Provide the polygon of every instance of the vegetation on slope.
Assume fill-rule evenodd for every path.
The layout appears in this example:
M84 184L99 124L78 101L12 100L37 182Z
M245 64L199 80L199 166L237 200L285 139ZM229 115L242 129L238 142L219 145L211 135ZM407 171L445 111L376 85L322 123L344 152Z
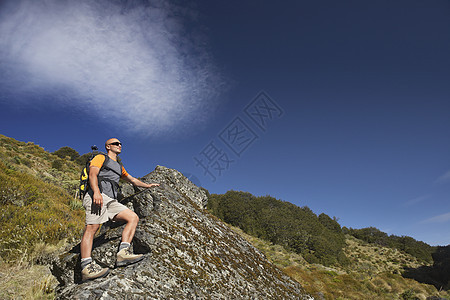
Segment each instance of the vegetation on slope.
M84 224L84 213L79 201L73 199L74 192L77 188L80 166L72 161L49 153L37 145L30 143L25 143L0 135L0 283L0 298L5 299L41 299L52 298L52 289L56 283L46 267L35 265L36 262L45 261L49 255L63 246L65 241L80 238Z
M78 236L84 224L82 210L72 210L69 204L71 197L66 191L51 184L43 181L33 176L10 169L0 161L0 204L2 209L0 216L0 256L5 261L11 261L16 260L26 253L31 254L36 244L42 242L49 244L56 244L61 240Z
M415 280L403 277L401 273L405 268L416 268L422 264L414 257L398 250L367 243L346 234L346 244L344 251L349 258L348 266L344 267L327 267L317 264L310 264L304 260L302 256L283 247L244 233L240 228L231 227L267 256L269 260L301 284L306 292L318 299L402 299L410 300L424 299L450 299L450 293L446 291L429 284L420 283Z
M341 228L337 221L324 214L317 216L307 207L300 208L269 196L255 197L248 193L238 192L229 192L224 195L212 195L208 204L211 211L225 221L240 227L250 234L257 236L261 239L242 233L267 255L274 263L302 284L311 294L328 299L424 299L430 296L450 298L448 292L438 292L439 289L450 289L449 247L432 248L434 264L425 263L430 261L430 246L407 237L390 237L374 228L360 230ZM43 266L34 265L50 252L60 248L65 239L79 238L84 224L84 214L79 202L72 199L77 186L80 167L85 164L88 154L81 155L67 146L51 154L32 142L25 143L0 135L0 290L0 298L52 299L52 278ZM316 264L334 265L333 269ZM434 285L421 284L416 281Z
M78 187L80 170L80 165L75 162L50 153L39 146L31 142L21 142L5 136L0 135L0 161L9 169L25 174L31 175L45 182L61 187L73 196Z
M292 252L297 255L296 264L303 260L307 265L319 263L326 266L332 266L347 275L352 272L357 272L351 276L358 278L362 274L371 278L381 277L390 282L396 278L405 283L412 284L409 278L431 285L440 290L448 290L450 286L450 262L449 258L450 247L433 247L407 236L398 237L393 235L389 236L375 228L355 229L341 228L337 221L324 214L316 215L307 207L298 207L290 203L278 200L270 196L256 197L248 193L242 192L230 191L222 195L210 194L208 207L211 212L229 224L241 228L245 233ZM287 273L296 272L298 266L294 264L287 269ZM286 261L282 267L287 268ZM344 282L350 284L348 278ZM299 264L305 266L304 262Z
M450 246L443 247L437 247L437 250L432 254L434 262L432 266L421 266L417 268L407 268L403 275L406 277L414 279L418 281L434 285L438 288L450 291Z
M270 196L256 197L249 193L230 191L222 195L214 194L210 196L208 207L212 213L231 225L239 227L249 234L283 246L304 256L306 260L312 263L317 262L327 265L332 265L338 263L342 265L346 263L346 258L342 250L345 245L344 234L349 234L368 243L391 248L407 253L426 263L433 263L432 255L437 248L407 236L388 235L373 227L358 229L342 229L336 220L323 213L317 216L307 207L298 207L293 204L276 199Z
M230 191L222 195L213 194L209 196L208 207L212 213L231 225L241 228L244 232L282 246L303 256L309 263L320 263L325 265L346 264L347 259L343 251L345 244L345 237L339 224L334 220L324 214L317 216L306 206L301 208L293 204L276 199L270 196L257 197L245 192Z
M352 228L348 229L344 228L344 232L349 234L359 239L369 243L387 247L397 249L404 252L408 253L417 258L425 262L430 263L433 261L432 254L438 249L429 245L423 242L415 240L412 237L391 235L389 236L385 233L373 227L367 227L369 228L357 229Z

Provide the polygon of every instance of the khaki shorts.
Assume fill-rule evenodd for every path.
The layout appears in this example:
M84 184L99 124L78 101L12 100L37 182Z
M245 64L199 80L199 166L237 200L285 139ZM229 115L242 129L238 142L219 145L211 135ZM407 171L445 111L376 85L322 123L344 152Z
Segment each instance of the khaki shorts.
M101 208L97 205L94 204L92 199L89 193L86 194L83 200L83 205L86 210L86 225L93 224L102 224L106 222L110 219L112 219L119 213L124 210L128 209L127 207L120 203L115 199L111 198L103 193L101 194L103 198L103 204Z

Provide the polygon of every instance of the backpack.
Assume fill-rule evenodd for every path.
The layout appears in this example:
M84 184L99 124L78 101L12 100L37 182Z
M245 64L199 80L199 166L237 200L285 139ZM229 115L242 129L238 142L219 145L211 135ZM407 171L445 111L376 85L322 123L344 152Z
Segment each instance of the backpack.
M100 171L106 169L110 170L114 172L119 175L116 171L106 166L107 162L110 158L107 154L103 152L99 152L97 147L94 145L95 146L91 146L92 151L90 156L85 166L82 170L80 176L79 196L81 200L82 200L89 189L89 175L90 163L91 161L95 156L100 154L105 156L105 160L100 170ZM105 179L100 177L99 178L99 184L100 182L101 181L109 181ZM117 187L111 180L111 184L117 189L119 188L117 184ZM122 164L120 161L119 163L122 168Z

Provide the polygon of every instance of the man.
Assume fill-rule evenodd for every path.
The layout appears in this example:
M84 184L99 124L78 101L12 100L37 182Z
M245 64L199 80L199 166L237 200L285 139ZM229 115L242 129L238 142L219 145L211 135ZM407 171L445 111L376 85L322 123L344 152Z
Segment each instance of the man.
M142 254L138 255L132 253L130 249L130 244L134 236L139 219L135 213L116 200L119 180L122 178L137 187L148 188L160 185L155 183L147 184L129 175L125 169L117 160L118 156L121 152L122 148L121 142L115 138L111 138L104 143L108 155L99 154L92 159L90 163L89 174L89 188L83 200L83 205L86 210L86 227L81 242L81 273L83 282L94 279L106 276L109 272L109 268L102 268L92 260L91 254L94 236L101 224L105 223L110 219L117 221L125 221L126 225L122 233L122 238L117 255L116 266L123 266L138 262L144 258Z

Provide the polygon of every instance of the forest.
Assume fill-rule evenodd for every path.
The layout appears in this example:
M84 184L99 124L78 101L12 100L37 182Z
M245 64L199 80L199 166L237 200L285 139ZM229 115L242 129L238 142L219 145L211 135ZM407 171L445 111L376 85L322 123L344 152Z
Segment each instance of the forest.
M407 236L401 236L389 235L373 227L358 229L341 227L337 220L323 213L317 215L306 206L300 207L288 202L277 199L271 196L264 196L256 197L249 193L240 191L229 191L224 194L210 194L208 207L212 213L229 224L239 227L246 233L278 245L283 246L301 255L310 263L320 263L326 265L346 265L348 261L343 252L346 234L351 235L368 243L396 249L409 254L426 263L433 263L433 254L437 248Z
M223 195L213 194L209 196L208 207L212 213L229 224L240 228L246 233L282 246L302 255L308 262L329 265L339 264L344 265L348 262L343 250L345 243L345 236L338 222L325 214L316 215L307 207L299 207L291 203L279 200L270 196L257 197L247 192L235 191L229 191Z

